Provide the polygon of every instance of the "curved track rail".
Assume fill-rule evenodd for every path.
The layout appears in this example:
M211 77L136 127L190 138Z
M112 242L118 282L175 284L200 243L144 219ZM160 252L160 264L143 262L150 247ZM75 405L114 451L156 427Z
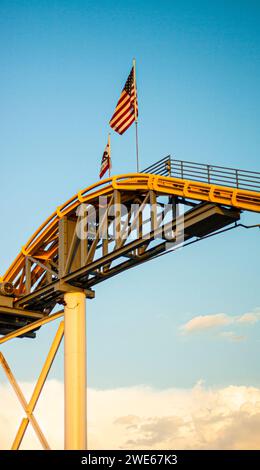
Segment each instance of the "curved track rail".
M48 315L57 303L63 303L64 292L70 289L84 289L88 297L94 297L93 286L125 270L155 257L169 248L167 233L177 231L178 221L183 222L183 235L182 242L194 237L203 237L239 220L241 210L260 212L260 192L232 186L151 173L131 173L111 177L96 183L80 191L56 209L31 237L1 279L1 283L11 283L14 288L14 295L8 302L0 295L0 333L7 333L32 321L39 315ZM95 232L79 240L78 227L83 218L79 209L93 207L98 213L93 225ZM179 202L189 208L182 218L178 215ZM151 167L151 171L160 171L160 166L165 164L165 159L157 168ZM149 222L149 235L143 235ZM170 204L170 218L164 218L165 211L169 213ZM182 161L181 168L182 176L185 168ZM132 213L132 205L139 207ZM116 237L111 236L111 225ZM126 210L122 214L122 204ZM135 230L135 238L130 236ZM147 205L149 214L147 218Z
M232 207L237 209L260 212L260 193L258 192L187 180L183 180L171 177L149 174L127 174L112 177L92 185L82 190L56 209L56 210L37 230L28 241L2 278L5 281L13 282L24 266L26 256L37 256L38 259L49 260L53 258L57 252L58 224L60 219L66 216L72 215L80 204L86 203L95 205L99 196L108 196L112 194L114 190L118 190L124 194L124 199L143 192L153 190L158 195L180 196L180 197L198 201L205 201ZM49 245L48 249L45 248Z
M22 249L0 281L0 335L0 344L18 337L35 337L35 332L42 326L65 315L60 324L35 387L31 400L27 402L4 356L0 352L0 362L25 412L11 449L19 449L27 427L31 423L44 449L50 447L34 415L35 407L64 334L65 361L65 449L86 449L86 358L85 297L94 298L93 286L133 267L187 244L230 229L238 223L242 210L260 212L260 173L173 160L167 157L153 165L143 173L130 173L109 178L80 191L57 209L37 230ZM64 304L64 310L49 315L57 304ZM179 211L183 204L183 212Z

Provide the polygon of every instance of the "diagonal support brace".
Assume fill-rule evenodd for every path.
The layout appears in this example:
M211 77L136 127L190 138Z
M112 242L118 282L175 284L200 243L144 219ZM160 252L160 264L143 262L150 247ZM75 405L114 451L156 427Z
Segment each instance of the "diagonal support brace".
M35 387L29 403L28 404L9 366L2 353L0 353L0 361L9 381L13 388L26 414L26 418L23 419L20 425L13 444L12 446L12 450L18 450L30 421L44 449L49 450L50 447L33 414L33 412L40 396L43 387L46 380L64 334L64 322L62 321L59 326L49 352Z

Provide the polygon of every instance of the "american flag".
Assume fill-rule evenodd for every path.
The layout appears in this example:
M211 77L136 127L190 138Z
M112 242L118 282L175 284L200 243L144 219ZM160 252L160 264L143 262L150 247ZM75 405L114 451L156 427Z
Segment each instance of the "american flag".
M130 127L133 122L137 120L138 114L138 110L137 93L135 79L134 67L133 66L126 82L116 107L113 115L110 121L111 128L120 134L122 134Z
M100 172L99 177L102 178L105 173L109 170L111 169L112 165L111 166L110 149L110 136L109 136L107 144L102 157Z

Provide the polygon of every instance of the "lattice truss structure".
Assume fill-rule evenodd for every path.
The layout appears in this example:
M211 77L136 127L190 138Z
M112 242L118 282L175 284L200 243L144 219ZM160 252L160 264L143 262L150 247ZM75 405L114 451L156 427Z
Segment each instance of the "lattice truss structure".
M36 331L43 325L62 316L63 310L51 314L58 304L64 304L64 295L68 292L84 292L87 298L94 298L93 286L124 271L175 249L191 240L200 239L239 222L242 210L260 212L260 174L187 162L181 162L167 157L141 173L136 173L114 176L97 183L79 192L56 210L39 228L29 240L1 279L0 310L0 344L16 337L35 337ZM31 400L27 403L5 359L1 353L0 361L25 411L26 415L18 431L13 447L18 449L29 422L32 424L44 448L50 448L33 414L34 409L63 335L63 321L60 326Z

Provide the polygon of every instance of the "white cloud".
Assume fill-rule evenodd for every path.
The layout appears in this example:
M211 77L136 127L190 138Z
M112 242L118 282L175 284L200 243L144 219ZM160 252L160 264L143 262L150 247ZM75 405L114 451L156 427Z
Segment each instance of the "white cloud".
M233 316L222 313L213 314L205 315L199 315L194 317L179 328L182 334L187 334L210 330L227 326L231 324L235 326L252 325L259 321L260 321L260 314L259 309L255 309L255 311L245 313L241 315ZM225 338L234 341L239 341L246 338L244 335L237 335L231 331L229 332L224 332L219 335Z
M209 389L199 383L191 389L177 389L157 390L142 386L109 390L88 390L88 440L90 449L159 449L252 449L260 447L260 389L246 386L230 386L219 389ZM63 448L63 384L55 380L48 380L45 386L43 395L37 406L36 416L49 441L52 448ZM0 449L9 448L23 414L10 387L3 383L0 387ZM24 441L23 448L31 449L40 448L31 428ZM33 389L32 384L24 383L20 385L28 397Z
M221 336L226 339L233 342L238 342L242 341L246 339L246 336L242 335L238 335L235 333L231 331L224 331L226 332L221 332L220 335Z
M181 327L182 332L185 333L191 333L214 328L228 325L232 322L232 318L231 318L227 315L223 313L217 313L219 314L207 315L200 315L193 318L186 323Z
M260 317L259 313L249 312L250 313L246 313L237 318L237 322L239 323L243 323L254 324L259 321Z

